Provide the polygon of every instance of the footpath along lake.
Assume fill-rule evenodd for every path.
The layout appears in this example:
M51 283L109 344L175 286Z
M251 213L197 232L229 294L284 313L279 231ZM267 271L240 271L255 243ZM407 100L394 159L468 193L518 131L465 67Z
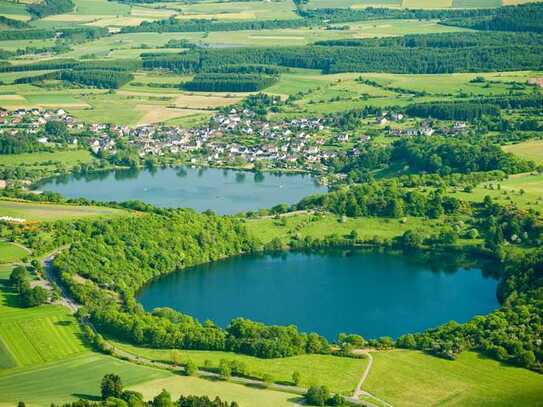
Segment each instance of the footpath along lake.
M233 214L245 211L271 207L281 203L293 204L310 194L327 191L326 186L318 185L315 178L309 175L298 174L259 173L211 168L158 168L154 170L127 170L100 172L83 175L73 175L54 178L39 185L39 190L57 192L69 198L85 198L97 201L119 201L140 200L159 207L184 207L202 211L210 209L219 214Z
M318 253L289 252L277 256L265 255L237 257L180 271L155 280L141 290L138 298L146 310L167 306L196 317L202 322L209 319L224 327L234 317L243 317L271 324L295 324L305 332L317 332L333 340L339 332L357 333L372 338L386 335L396 337L402 334L422 330L453 320L464 322L476 315L488 313L499 306L496 296L497 280L484 274L479 268L464 268L439 260L441 270L436 270L425 261L395 254L360 251L325 250Z

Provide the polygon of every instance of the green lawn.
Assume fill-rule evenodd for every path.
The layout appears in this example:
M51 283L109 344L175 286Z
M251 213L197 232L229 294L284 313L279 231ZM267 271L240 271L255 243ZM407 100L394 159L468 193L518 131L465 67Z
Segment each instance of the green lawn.
M351 218L341 219L332 214L327 214L316 220L312 220L310 215L304 214L286 217L286 227L274 219L266 218L246 221L249 232L265 243L269 242L275 238L287 240L289 236L296 235L301 237L310 236L314 238L322 238L333 233L343 236L349 234L353 229L358 232L360 239L369 239L376 237L383 239L391 239L404 233L407 229L418 230L424 233L435 230L435 226L440 224L440 221L411 217L401 219L369 218Z
M27 251L17 245L8 242L4 242L0 241L0 263L10 263L18 261L28 255Z
M373 353L374 363L370 374L363 387L367 391L395 406L478 406L543 406L543 375L532 372L526 369L503 365L496 361L484 358L473 352L464 352L454 361L445 360L418 352L398 350L394 351Z
M543 141L541 138L536 140L530 140L516 144L507 145L502 148L506 151L512 153L526 159L531 160L539 164L543 164Z
M312 384L326 384L331 390L343 393L351 393L354 389L364 370L367 363L367 359L356 359L325 355L304 355L286 358L274 359L264 359L227 352L201 351L184 351L179 351L181 363L191 360L200 367L204 367L206 360L211 362L213 367L218 367L221 359L242 361L246 366L251 376L261 378L266 374L271 374L275 382L291 382L293 372L298 371L301 376L301 384L308 387ZM171 362L172 350L143 348L121 343L116 343L117 347L152 360Z
M27 221L51 221L63 219L70 219L95 216L113 216L126 215L128 212L118 209L104 207L64 205L56 204L27 202L3 200L0 200L0 213L4 216L8 216L25 219Z
M93 161L93 159L89 151L85 150L68 150L64 151L46 152L41 152L17 154L10 154L0 155L0 166L15 166L19 165L32 166L50 166L58 164L66 166L72 166Z

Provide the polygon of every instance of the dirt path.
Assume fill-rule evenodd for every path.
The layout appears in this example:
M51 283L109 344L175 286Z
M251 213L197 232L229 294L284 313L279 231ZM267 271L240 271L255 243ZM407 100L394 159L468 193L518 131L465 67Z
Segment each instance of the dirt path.
M368 358L368 364L364 372L353 393L353 397L356 398L360 398L361 395L363 395L362 387L369 374L373 364L373 357L370 352L364 352L365 354Z

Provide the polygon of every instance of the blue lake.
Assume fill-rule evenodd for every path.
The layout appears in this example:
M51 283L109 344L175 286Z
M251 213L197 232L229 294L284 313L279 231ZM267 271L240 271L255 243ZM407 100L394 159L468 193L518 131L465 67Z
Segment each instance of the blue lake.
M395 337L405 333L419 331L453 320L464 322L479 314L486 314L499 306L496 296L497 279L485 276L479 268L458 266L440 259L436 260L439 268L425 260L387 253L327 250L317 253L290 252L278 256L266 255L237 257L177 272L152 282L139 292L139 300L147 310L167 306L196 317L202 321L209 319L224 327L233 317L243 317L271 324L294 324L304 331L315 331L333 340L339 332L357 333L369 338L387 335Z
M314 178L308 175L295 174L257 173L209 168L186 168L161 168L154 170L124 170L58 177L41 184L39 188L45 191L57 192L67 197L74 198L82 197L97 201L118 201L140 200L159 207L185 207L202 211L210 209L220 214L232 214L244 211L271 207L281 203L294 204L307 195L319 192L326 192L327 188L318 184Z

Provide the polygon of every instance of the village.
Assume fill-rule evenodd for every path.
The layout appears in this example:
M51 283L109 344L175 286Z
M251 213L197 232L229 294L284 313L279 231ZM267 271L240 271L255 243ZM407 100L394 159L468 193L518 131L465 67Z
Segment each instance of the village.
M301 118L272 122L259 118L250 110L233 108L226 112L216 113L204 127L189 128L152 124L136 127L99 123L84 124L62 109L53 111L36 108L34 109L0 110L0 135L15 137L34 137L36 143L54 148L68 144L87 147L97 156L103 158L114 155L121 149L127 147L141 158L175 156L191 163L200 165L302 170L319 172L326 169L326 162L339 154L358 155L362 145L370 141L372 136L357 132L340 132L335 129L328 118ZM439 128L433 128L428 120L420 121L413 127L405 127L406 119L402 113L381 112L373 120L373 134L378 133L386 137L404 137L442 135L454 135L467 130L465 122L455 122ZM48 133L47 124L52 122L61 123L66 127L66 135L58 141L58 135Z

